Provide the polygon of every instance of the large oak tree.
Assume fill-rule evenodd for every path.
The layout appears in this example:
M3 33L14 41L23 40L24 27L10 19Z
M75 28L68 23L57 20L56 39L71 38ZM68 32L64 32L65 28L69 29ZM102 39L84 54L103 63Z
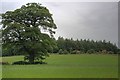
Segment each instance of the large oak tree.
M54 48L54 39L53 34L55 33L54 30L55 29L57 28L52 17L52 14L50 14L49 10L45 7L38 3L29 3L25 5L24 5L19 9L17 9L13 11L7 11L6 13L2 14L2 22L3 26L2 29L3 51L3 55L4 53L15 54L24 54L26 58L30 63L34 63L35 59L41 59L39 60L45 59L46 56L48 56L48 52L53 46ZM45 33L42 32L46 31L45 32Z

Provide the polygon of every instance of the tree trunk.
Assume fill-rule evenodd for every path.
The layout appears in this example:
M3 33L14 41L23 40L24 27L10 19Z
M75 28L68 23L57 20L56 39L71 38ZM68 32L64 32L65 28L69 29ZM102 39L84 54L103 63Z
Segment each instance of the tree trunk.
M31 64L35 63L34 62L35 57L33 53L30 53L29 56L29 63Z

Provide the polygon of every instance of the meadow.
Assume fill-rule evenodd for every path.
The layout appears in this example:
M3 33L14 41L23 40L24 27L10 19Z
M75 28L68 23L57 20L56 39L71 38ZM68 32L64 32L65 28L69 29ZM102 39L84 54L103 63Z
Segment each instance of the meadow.
M5 78L118 78L118 57L117 55L113 55L93 54L87 55L89 54L78 54L58 55L53 54L44 61L48 63L47 64L29 65L3 65L2 68L2 77ZM4 57L2 58L3 62L9 62L11 64L13 63L11 62L23 60L23 56L13 56L11 57Z

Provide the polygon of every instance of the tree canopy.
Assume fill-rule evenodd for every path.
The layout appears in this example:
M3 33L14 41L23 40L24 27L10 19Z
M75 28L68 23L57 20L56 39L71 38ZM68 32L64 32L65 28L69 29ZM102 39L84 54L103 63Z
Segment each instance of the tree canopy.
M74 53L72 54L80 52L78 53L91 53L89 54L94 53L106 53L110 54L114 53L115 54L119 53L120 49L114 44L109 41L108 42L105 40L96 41L87 39L84 39L78 40L79 39L75 40L71 39L73 38L69 39L61 37L58 37L58 40L55 42L57 42L58 50L55 50L55 52L62 53L65 51L66 53L66 49L69 53Z
M44 59L48 54L49 49L50 49L55 46L54 40L54 36L52 35L56 32L53 30L57 28L52 17L52 15L47 8L38 3L29 3L25 5L24 5L20 8L13 11L7 11L6 13L2 14L2 25L3 23L2 30L3 50L3 54L7 53L10 54L22 54L26 55L26 56L30 63L34 63L34 61L36 58L42 60L40 59ZM44 32L46 33L43 33Z

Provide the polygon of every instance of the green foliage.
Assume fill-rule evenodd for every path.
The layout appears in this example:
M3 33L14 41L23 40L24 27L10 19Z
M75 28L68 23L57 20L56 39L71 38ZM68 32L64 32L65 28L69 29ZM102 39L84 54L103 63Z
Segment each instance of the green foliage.
M85 53L89 53L89 54L97 52L99 53L100 52L101 53L102 52L103 54L105 49L106 53L111 54L112 53L117 54L119 51L118 47L115 45L111 43L109 42L111 41L108 42L104 40L103 41L99 41L89 40L90 39L86 40L87 39L81 40L83 39L80 40L76 39L78 40L68 39L64 39L63 37L59 37L57 41L58 51L61 49L64 50L62 51L66 50L72 54Z
M102 54L107 54L107 50L102 50L102 52L101 50Z
M66 50L64 50L63 52L64 54L68 54L70 53Z
M57 52L60 54L64 54L62 49L61 49Z
M19 9L14 10L16 11L7 11L6 13L2 14L2 18L3 30L2 29L3 35L2 37L3 41L3 54L13 54L11 55L20 54L24 54L28 56L29 62L34 63L34 60L37 56L37 58L42 59L42 57L47 57L48 55L48 51L52 51L55 46L53 35L55 32L52 30L57 28L53 20L52 15L53 14L50 14L48 9L45 7L41 6L41 4L33 3L29 3L25 5L24 5ZM49 34L45 33L42 32L45 31L49 32Z
M107 52L110 54L114 54L115 53L111 51Z
M95 53L95 50L94 49L91 49L86 52L90 54Z
M120 49L118 49L117 53L120 54Z
M71 54L80 54L81 52L77 50L73 50L72 52L71 50Z

